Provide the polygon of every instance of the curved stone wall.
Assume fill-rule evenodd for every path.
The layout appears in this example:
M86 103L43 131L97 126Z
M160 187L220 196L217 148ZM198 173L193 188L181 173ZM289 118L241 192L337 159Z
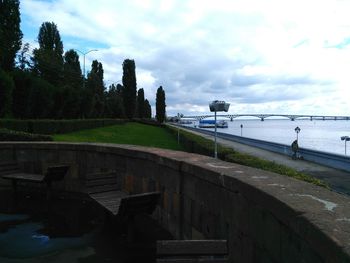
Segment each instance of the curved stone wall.
M307 183L271 173L230 163L199 155L153 148L104 144L44 143L12 143L2 142L0 146L0 161L15 160L28 172L39 172L49 164L66 163L71 165L70 173L63 184L59 185L59 189L74 192L84 192L84 177L91 172L116 171L121 188L132 193L138 193L157 190L162 192L161 202L154 215L158 221L178 238L191 239L229 239L230 262L350 262L350 198Z

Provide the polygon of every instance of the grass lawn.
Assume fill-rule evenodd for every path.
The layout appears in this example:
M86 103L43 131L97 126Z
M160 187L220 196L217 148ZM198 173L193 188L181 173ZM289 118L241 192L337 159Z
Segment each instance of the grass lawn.
M53 135L54 141L79 142L98 142L105 143L128 144L138 145L178 150L183 150L183 147L179 146L175 137L171 135L169 131L164 128L136 123L131 122L125 124L110 126L99 128L79 131L71 133Z

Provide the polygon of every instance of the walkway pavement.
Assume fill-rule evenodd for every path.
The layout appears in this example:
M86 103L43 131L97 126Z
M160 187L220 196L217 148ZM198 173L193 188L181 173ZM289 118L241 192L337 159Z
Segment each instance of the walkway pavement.
M324 166L311 162L303 160L294 160L288 156L272 152L262 149L231 141L229 140L218 138L217 141L220 144L234 149L239 152L244 153L263 159L275 162L275 163L287 166L296 170L312 176L316 178L320 179L329 184L329 185L334 191L345 194L350 195L350 173L345 171L340 170ZM211 140L213 140L213 136L201 133L186 129L186 131L191 132Z

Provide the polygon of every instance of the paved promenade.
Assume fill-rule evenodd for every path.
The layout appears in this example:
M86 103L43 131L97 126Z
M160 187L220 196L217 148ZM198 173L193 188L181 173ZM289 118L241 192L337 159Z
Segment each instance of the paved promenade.
M339 170L314 163L308 161L300 160L294 160L288 156L272 152L262 149L246 145L228 140L224 139L218 138L218 143L223 145L234 149L239 152L244 153L263 159L267 160L290 167L296 170L312 176L322 180L329 184L332 189L337 192L346 194L350 196L350 173L345 171ZM213 140L213 136L208 135L197 132L190 130L185 129L186 131L191 132L204 137L208 139Z

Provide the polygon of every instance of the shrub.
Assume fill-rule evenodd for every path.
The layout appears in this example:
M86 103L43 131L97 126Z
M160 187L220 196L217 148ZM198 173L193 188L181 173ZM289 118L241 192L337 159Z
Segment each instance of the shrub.
M1 128L0 131L0 141L53 141L53 138L50 136L46 135L34 134L23 132L18 131L14 131L6 129Z
M88 129L118 124L125 123L125 120L111 119L83 119L61 120L50 120L46 119L36 120L27 120L5 119L0 119L0 128L5 128L13 130L26 132L30 133L41 134L58 134L71 132L79 130Z

